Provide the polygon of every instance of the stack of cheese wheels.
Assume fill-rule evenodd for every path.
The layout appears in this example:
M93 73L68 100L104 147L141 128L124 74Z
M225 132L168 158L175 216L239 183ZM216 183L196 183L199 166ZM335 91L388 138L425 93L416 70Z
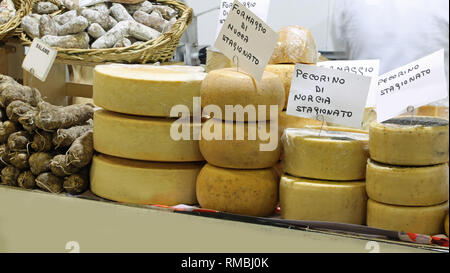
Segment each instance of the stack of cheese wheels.
M370 126L370 142L369 147L371 160L368 159L366 185L369 198L368 207L367 225L379 228L407 232L436 235L444 231L442 224L448 212L449 188L449 168L448 164L449 148L449 125L447 120L439 118L418 117L398 117L381 123L373 122Z
M199 150L199 141L193 138L194 127L201 128L201 124L194 124L190 114L195 110L194 97L200 97L201 84L206 75L200 67L174 66L127 65L97 65L94 74L94 103L104 109L96 111L94 115L94 148L99 154L94 157L91 170L91 190L98 196L115 201L138 204L158 204L163 205L196 204L196 178L203 165L204 159ZM183 109L180 119L170 118L173 107L176 117L180 116L177 109Z
M286 174L282 176L280 184L280 198L281 216L285 219L335 222L355 224L364 224L366 219L366 208L367 198L365 188L365 168L368 155L368 133L346 132L341 127L339 131L328 131L317 129L286 129L282 139L284 152L283 166Z
M201 92L203 111L213 117L203 124L200 151L208 163L201 171L197 180L197 197L201 207L231 213L253 216L267 216L273 214L278 203L278 175L274 168L280 157L280 139L277 120L279 113L283 108L285 100L283 84L277 75L265 71L261 81L255 81L252 77L233 68L210 71L203 82Z

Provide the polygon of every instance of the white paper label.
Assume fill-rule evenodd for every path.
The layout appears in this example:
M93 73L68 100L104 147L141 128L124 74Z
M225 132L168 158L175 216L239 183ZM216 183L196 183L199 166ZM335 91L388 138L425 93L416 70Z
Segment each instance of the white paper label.
M368 77L322 67L301 64L297 64L295 68L289 96L287 111L288 115L296 116L328 122L334 123L355 128L361 128L365 107L370 86L371 78Z
M35 77L44 82L45 81L57 55L57 51L43 42L39 38L35 38L32 43L24 60L22 64L22 68L30 73Z
M379 76L377 90L377 121L382 122L406 112L409 106L416 108L448 97L444 60L444 48L434 53L411 63L389 72L383 75Z
M237 65L239 70L243 70L253 76L257 81L261 80L264 71L272 55L278 39L278 34L253 13L239 2L235 0L229 14L215 43L214 47L220 51Z
M340 70L345 72L352 73L358 75L367 76L372 78L371 82L371 86L369 92L367 100L366 107L376 107L376 101L377 81L379 74L380 60L376 59L377 60L358 60L336 61L329 61L321 62L317 63L317 66Z
M267 21L268 12L269 10L270 0L237 0L241 3L251 11L265 22ZM222 0L220 4L220 10L217 29L216 34L216 40L218 36L227 17L230 10L233 5L233 1L229 0Z

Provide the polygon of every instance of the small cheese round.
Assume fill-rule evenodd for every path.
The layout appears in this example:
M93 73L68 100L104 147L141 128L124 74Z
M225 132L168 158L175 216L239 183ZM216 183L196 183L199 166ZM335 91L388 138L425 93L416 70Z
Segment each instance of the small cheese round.
M93 96L95 104L107 110L125 114L160 117L170 117L170 112L173 106L178 105L185 105L193 114L193 97L200 97L200 87L202 82L206 75L201 67L177 66L130 65L108 64L110 65L99 65L95 67L94 73Z
M175 140L171 135L171 128L177 120L173 119L143 117L137 116L125 115L103 110L99 110L94 113L94 147L96 151L109 155L124 158L138 160L169 162L188 162L205 161L200 152L198 140L192 140L193 123L189 121L181 122L181 124L186 125L191 136L191 140Z
M278 32L279 38L269 63L272 64L293 64L297 63L314 64L318 62L318 51L312 33L306 28L298 26L288 26L281 28Z
M361 180L365 178L365 174L368 155L368 135L348 132L328 131L308 129L286 129L282 139L285 170L288 174L299 177L304 177L318 179L342 181Z
M210 116L219 119L233 121L247 121L249 122L270 120L270 109L272 105L276 106L278 110L277 115L281 112L285 104L285 93L283 85L280 78L275 74L268 72L264 72L263 76L261 81L257 82L250 76L242 72L239 72L232 68L228 68L211 71L204 80L201 87L201 92L202 106L214 105L220 108L222 116L218 117ZM256 113L254 117L249 117L246 113L244 118L240 118L233 114L233 117L226 117L225 112L226 106L231 106L231 108L238 106L253 108ZM258 110L260 107L263 112L260 114Z
M258 170L234 170L215 167L207 163L199 174L197 180L197 199L202 208L210 209L237 214L253 216L268 216L273 214L277 206L278 198L278 178L276 173L273 168Z
M200 151L207 162L218 167L236 169L261 169L273 167L280 159L281 148L280 137L277 131L272 132L270 126L270 122L262 122L267 126L264 129L260 122L245 123L241 122L224 122L220 120L211 119L204 123L200 143ZM205 131L211 134L211 138L213 137L216 130L220 130L218 136L222 136L220 140L213 139L206 139ZM266 131L269 138L265 140L261 140L266 136ZM264 145L267 145L267 149L263 151ZM207 125L210 130L206 130Z
M353 182L334 182L330 181L314 180L283 175L280 184L280 199L281 215L283 219L321 221L336 222L354 224L365 224L367 198L365 190L365 184L363 181Z
M438 164L448 162L449 154L449 124L448 120L438 118L424 117L398 117L381 123L373 122L370 126L369 132L370 138L369 146L370 156L374 160L382 163L394 165L417 166L424 166Z
M442 234L444 228L442 224L448 212L449 203L447 202L434 206L417 207L405 206L396 206L384 204L369 199L367 206L367 225L372 227L389 230L421 234L432 235Z
M285 100L286 98L284 109L286 109L288 101L290 89L294 71L295 69L295 65L293 64L280 64L272 65L268 64L266 68L266 71L273 73L279 76L283 83L285 92Z
M93 157L90 176L91 187L91 191L95 194L103 198L125 203L142 204L155 204L168 206L182 204L192 205L197 203L195 190L197 176L202 167L202 164L196 163L163 163L139 161L117 158L99 154Z
M440 204L449 200L449 167L447 163L437 165L422 167L406 167L386 165L369 160L367 165L366 180L367 193L370 199L386 204L408 206L430 206Z
M324 129L326 125L326 124L321 121L305 118L289 115L284 111L279 114L279 120L278 124L281 134L283 133L285 129L290 128L303 128L316 125L318 129L320 129L323 123Z

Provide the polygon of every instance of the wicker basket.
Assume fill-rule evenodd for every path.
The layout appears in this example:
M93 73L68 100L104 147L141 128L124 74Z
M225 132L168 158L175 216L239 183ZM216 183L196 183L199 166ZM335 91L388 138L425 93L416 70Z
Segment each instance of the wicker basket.
M169 61L173 56L179 43L181 37L189 24L191 23L193 11L185 4L176 0L153 0L152 2L168 5L177 10L179 15L177 22L173 26L170 31L164 33L157 38L140 44L127 47L104 49L74 49L56 48L58 52L57 58L59 62L75 64L80 63L105 63L109 62L120 63L141 63L164 62ZM19 35L24 45L30 45L32 40L23 32ZM56 0L49 0L56 4ZM39 0L33 1L38 3Z
M19 0L13 0L16 9L16 13L14 17L6 23L0 25L0 41L5 40L15 35L19 35L21 33L21 29L17 29L20 24L22 18L31 11L31 1L23 0L25 1Z

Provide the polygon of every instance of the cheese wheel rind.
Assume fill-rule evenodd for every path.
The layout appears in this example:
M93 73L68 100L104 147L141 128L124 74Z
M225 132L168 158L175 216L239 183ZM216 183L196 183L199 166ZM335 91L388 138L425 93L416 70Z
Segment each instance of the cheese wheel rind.
M91 191L95 194L106 199L127 203L140 204L176 205L181 204L186 204L191 205L196 204L196 196L195 192L197 176L203 164L195 163L161 163L130 160L113 157L99 154L94 156L91 168Z
M289 115L284 111L279 114L279 129L282 135L285 129L290 128L298 128L296 129L304 128L312 126L317 126L317 129L321 129L322 123L324 128L326 127L326 123L323 123L322 121L311 119L305 118Z
M289 96L293 74L295 69L295 65L293 64L277 64L273 65L270 64L266 66L266 71L273 73L279 76L283 84L285 92L285 102L284 109L288 108L287 107Z
M220 168L206 164L199 174L197 180L197 199L202 208L210 209L237 214L253 216L268 216L274 213L278 202L278 178L276 173L272 168L259 170L236 170Z
M371 123L369 131L370 139L369 145L370 157L374 160L385 164L409 166L424 166L444 163L448 162L449 154L449 130L448 121L440 118L420 117L399 117L380 123L375 122Z
M283 219L319 221L337 222L353 224L365 224L367 196L365 190L365 184L363 181L353 182L342 182L315 180L303 178L299 178L287 175L283 175L280 184L280 199L281 215Z
M369 199L367 206L367 225L372 227L389 230L414 233L420 234L433 235L441 234L444 230L444 228L442 224L448 212L449 203L447 202L434 206L417 207L407 206L396 206L384 204Z
M440 204L449 200L449 169L448 164L444 164L422 167L404 167L387 165L368 160L366 176L366 185L369 198L378 202L394 205L411 206L430 206Z
M199 148L199 141L193 140L182 140L176 141L171 136L171 126L177 120L173 119L142 117L126 115L103 110L99 110L94 113L94 149L99 152L105 154L118 157L137 160L171 162L191 162L204 161ZM194 126L191 122L189 126L192 132Z

